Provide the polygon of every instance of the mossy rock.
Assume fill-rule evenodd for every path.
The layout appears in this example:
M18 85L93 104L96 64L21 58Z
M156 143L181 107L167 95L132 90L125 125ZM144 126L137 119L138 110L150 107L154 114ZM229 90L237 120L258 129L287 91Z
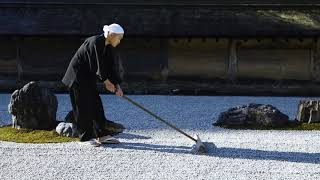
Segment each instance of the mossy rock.
M12 128L11 124L10 126L6 126L0 127L0 141L8 141L20 143L59 143L66 142L79 141L79 138L66 137L58 135L55 130L48 131L46 130L40 130L22 129L18 129Z

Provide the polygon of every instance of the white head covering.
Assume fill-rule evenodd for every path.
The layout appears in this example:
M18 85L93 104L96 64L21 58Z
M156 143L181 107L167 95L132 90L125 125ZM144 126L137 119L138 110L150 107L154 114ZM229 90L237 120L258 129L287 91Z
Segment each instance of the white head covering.
M123 28L118 24L113 23L113 24L108 25L104 25L103 28L105 38L107 38L108 34L108 32L120 34L123 34L124 32Z

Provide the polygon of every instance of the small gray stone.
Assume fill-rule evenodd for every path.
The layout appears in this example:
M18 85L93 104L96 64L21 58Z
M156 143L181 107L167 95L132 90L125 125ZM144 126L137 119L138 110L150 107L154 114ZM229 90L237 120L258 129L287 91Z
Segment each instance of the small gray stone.
M60 122L56 128L56 132L60 135L62 136L73 137L78 137L78 133L77 129L73 123L63 122L61 122L61 124Z

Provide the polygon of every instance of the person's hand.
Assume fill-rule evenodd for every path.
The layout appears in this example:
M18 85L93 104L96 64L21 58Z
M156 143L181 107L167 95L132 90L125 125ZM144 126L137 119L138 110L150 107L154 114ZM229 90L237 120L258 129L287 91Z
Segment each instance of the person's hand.
M116 95L122 97L123 96L123 92L119 84L116 85L116 90L115 91Z
M113 83L112 83L107 79L108 80L104 81L105 86L107 90L113 93L115 93L116 89Z

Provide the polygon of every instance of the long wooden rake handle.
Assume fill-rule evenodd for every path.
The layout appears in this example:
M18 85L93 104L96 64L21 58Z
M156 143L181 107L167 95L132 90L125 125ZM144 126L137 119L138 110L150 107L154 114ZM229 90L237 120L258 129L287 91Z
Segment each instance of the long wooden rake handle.
M122 97L127 100L131 103L140 108L157 119L158 120L162 122L179 132L196 142L197 142L197 140L183 131L178 128L172 124L163 119L150 111L131 99L124 95Z

